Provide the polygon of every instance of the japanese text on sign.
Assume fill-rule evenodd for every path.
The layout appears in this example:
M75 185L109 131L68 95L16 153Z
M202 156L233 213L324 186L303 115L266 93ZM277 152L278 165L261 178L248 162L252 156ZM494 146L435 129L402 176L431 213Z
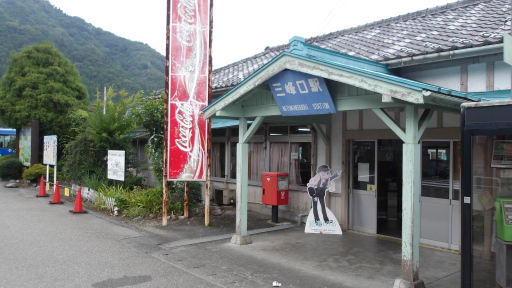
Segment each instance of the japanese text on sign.
M336 109L323 78L301 72L290 70L285 70L269 79L268 83L275 99L283 116L310 115L336 113Z
M49 136L44 136L43 158L43 164L50 165L56 165L57 161L57 136L55 135L51 135Z

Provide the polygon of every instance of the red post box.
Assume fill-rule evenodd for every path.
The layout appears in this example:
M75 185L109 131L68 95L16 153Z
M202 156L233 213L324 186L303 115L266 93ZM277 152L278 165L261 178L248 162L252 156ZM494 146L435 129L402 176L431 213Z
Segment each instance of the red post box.
M280 205L284 205L288 204L289 187L289 180L288 173L284 172L262 172L262 202L263 204L275 206Z

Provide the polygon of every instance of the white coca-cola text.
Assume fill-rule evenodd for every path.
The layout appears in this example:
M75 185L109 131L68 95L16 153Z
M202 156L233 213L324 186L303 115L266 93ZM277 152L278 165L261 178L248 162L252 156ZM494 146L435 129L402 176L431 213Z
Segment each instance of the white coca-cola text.
M185 152L190 152L192 148L191 142L192 130L193 126L194 126L193 122L194 110L190 103L178 103L177 106L176 114L175 116L178 123L179 134L179 138L176 138L175 142L179 149Z
M195 30L196 16L197 14L195 10L196 9L195 0L180 0L178 4L178 14L181 18L178 34L178 38L181 43L186 46L193 46L195 42Z

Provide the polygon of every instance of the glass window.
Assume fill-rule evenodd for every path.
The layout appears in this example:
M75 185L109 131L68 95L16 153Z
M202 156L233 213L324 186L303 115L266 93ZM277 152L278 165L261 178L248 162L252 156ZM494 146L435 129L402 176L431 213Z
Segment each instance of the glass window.
M226 144L224 143L212 143L211 160L211 176L214 177L225 177L226 173L225 168L225 163Z
M311 157L311 146L312 146L310 142L300 142L302 143L298 143L298 157L299 165L300 181L300 185L306 185L309 181L312 176Z
M269 135L272 136L288 136L288 126L270 126L269 129Z
M452 169L453 173L452 190L452 200L460 200L460 190L461 168L461 141L455 141L453 144L453 158Z
M294 135L298 135L311 134L311 128L307 125L299 125L295 126L290 126L290 134Z
M448 141L424 141L422 144L422 185L421 196L444 199L449 199L450 187L450 142Z
M290 185L306 185L311 177L311 143L307 142L276 142L270 144L270 172L289 172L289 177Z
M508 169L498 168L491 167L493 142L496 137L490 136L474 136L472 139L472 227L473 257L473 278L475 281L474 287L493 287L496 285L494 275L496 275L495 266L493 254L499 244L496 235L496 223L493 219L494 213L494 203L497 198L507 198L512 197L512 179Z
M272 142L267 146L262 142L255 141L263 141L263 137L255 138L249 143L248 172L248 178L252 181L261 181L261 173L265 171L280 172L288 172L290 176L290 185L306 185L311 177L311 158L312 142L298 142L307 140L311 132L304 129L308 129L306 125L282 126L263 126L258 129L258 133L263 135L265 131L265 127L269 127L268 133L277 137L272 140L280 142ZM236 180L237 154L237 144L238 128L230 128L231 138L233 142L223 143L212 143L212 162L211 173L212 177L223 177L227 175L229 179ZM296 138L288 137L288 133L289 129L303 136ZM267 152L269 164L265 161ZM226 158L229 164L223 164ZM289 142L293 140L297 142Z
M225 137L226 135L226 129L220 128L218 129L211 129L212 138L213 137Z
M270 144L270 172L288 172L289 170L290 157L289 148L289 142L281 143L277 142Z
M264 172L264 166L265 154L264 147L263 143L250 143L249 146L249 180L256 181L261 181L261 173Z
M368 185L376 185L375 169L376 171L375 162L375 141L354 141L353 148L353 157L354 169L352 183L353 181L353 187L358 190L368 190Z
M230 145L230 174L229 174L231 179L236 179L236 175L237 151L237 143L235 142L231 142Z

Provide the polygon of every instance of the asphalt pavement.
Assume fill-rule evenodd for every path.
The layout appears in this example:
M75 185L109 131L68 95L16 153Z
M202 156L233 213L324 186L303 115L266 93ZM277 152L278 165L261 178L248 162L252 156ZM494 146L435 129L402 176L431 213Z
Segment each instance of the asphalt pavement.
M393 287L394 280L400 277L401 267L401 245L399 241L346 231L341 235L304 234L304 225L292 223L249 230L253 244L241 246L230 243L231 232L223 234L215 229L182 226L178 229L151 227L147 229L94 212L74 215L68 212L74 208L74 203L66 202L62 205L49 205L50 198L37 198L38 188L4 188L5 181L0 183L0 287L231 287L272 287L279 284L283 287ZM428 288L460 287L460 255L444 250L420 247L420 277Z

